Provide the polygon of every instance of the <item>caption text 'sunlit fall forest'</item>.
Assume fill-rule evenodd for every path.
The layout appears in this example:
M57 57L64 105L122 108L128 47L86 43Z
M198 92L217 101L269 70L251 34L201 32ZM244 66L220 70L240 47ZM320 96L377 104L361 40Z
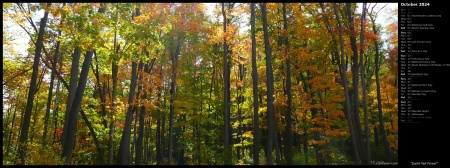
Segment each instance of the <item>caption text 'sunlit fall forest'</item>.
M376 3L3 3L3 165L194 165L336 165L371 164L375 161L396 164L398 159L397 78L397 4Z

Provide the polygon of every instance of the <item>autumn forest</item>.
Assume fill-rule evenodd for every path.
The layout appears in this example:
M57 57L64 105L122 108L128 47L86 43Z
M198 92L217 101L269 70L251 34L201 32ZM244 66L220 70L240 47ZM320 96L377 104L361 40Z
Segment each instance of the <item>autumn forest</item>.
M369 165L376 161L396 163L398 159L397 8L387 9L386 4L368 3L115 3L3 3L3 135L3 165L361 165ZM24 40L18 42L19 33Z

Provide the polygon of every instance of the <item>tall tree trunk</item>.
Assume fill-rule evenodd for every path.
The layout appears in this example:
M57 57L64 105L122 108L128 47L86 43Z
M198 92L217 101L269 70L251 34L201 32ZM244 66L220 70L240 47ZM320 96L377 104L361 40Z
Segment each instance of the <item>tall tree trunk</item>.
M288 165L292 165L292 117L291 119L292 103L291 82L290 61L289 47L288 30L286 14L286 3L283 3L283 14L284 28L286 32L286 34L284 38L286 59L286 87L285 94L287 97L287 106L285 114L286 125L285 136L285 154L286 164Z
M67 130L68 126L70 110L72 106L74 100L77 87L78 75L79 59L80 61L81 50L79 47L75 47L73 56L72 61L72 63L70 75L70 81L68 91L68 95L66 109L65 113L63 131L61 139L61 142L62 146L65 146ZM67 157L67 153L63 152L61 157Z
M142 156L142 149L143 151L142 145L144 128L145 106L141 105L139 108L139 115L137 110L135 115L136 117L135 126L135 131L134 129L136 142L135 149L135 165L139 165L141 164ZM138 99L145 100L147 95L145 91L141 97L139 97L139 93L141 92L143 87L142 84L138 84L137 96L136 99ZM142 69L143 61L141 61L139 67L141 67L137 70L140 72L142 72ZM138 78L139 78L141 82L143 79L143 73L142 73L141 73ZM144 70L145 72L147 68L148 70L148 62L145 66ZM137 131L136 126L139 120L139 127ZM136 132L138 132L139 133L137 139L136 138ZM141 129L141 125L142 127L142 132Z
M200 161L199 157L200 157L199 145L198 141L199 125L197 119L198 118L200 118L201 112L199 113L195 112L199 109L193 107L192 116L196 118L194 119L192 119L192 137L194 142L194 146L196 146L192 148L192 162L197 162L198 165ZM196 66L197 60L197 56L194 56L193 61L194 59L194 63L191 65L194 68L192 76L193 76L193 92L196 93L202 93L197 91L196 84L198 79L197 76L197 64ZM195 101L196 101L196 97L195 95L191 98ZM200 108L204 105L200 102L199 104ZM200 87L201 89L201 85L200 83Z
M344 112L348 121L350 130L350 134L352 142L353 156L354 156L355 164L360 164L360 158L356 137L355 132L355 128L354 126L352 112L351 113L350 99L349 90L347 80L346 72L346 68L344 64L344 44L342 32L342 25L338 12L336 3L334 3L334 12L339 25L339 34L341 50L340 53L340 61L338 61L340 72L340 74L344 88L345 97L344 108Z
M161 143L161 147L162 151L161 150L162 156L162 160L164 160L164 159L169 152L167 151L166 146L165 136L166 128L165 130L166 126L165 128L166 120L165 121L166 117L165 115L164 115L162 115L161 132L162 132L161 135L161 139L162 139ZM163 109L166 109L167 105L166 97L164 97L163 104ZM166 87L163 85L164 90L163 88L165 95L167 92ZM160 163L163 164L165 163Z
M267 159L266 163L267 165L271 165L273 164L272 159L272 151L273 147L274 133L276 133L275 124L274 106L273 103L274 99L273 94L274 94L273 75L272 65L271 58L271 50L269 41L268 28L267 18L266 3L261 3L262 18L263 22L264 40L265 47L266 61L267 86L267 106L268 104L267 111L268 129L267 142L268 146L267 155Z
M172 61L172 79L170 92L171 96L170 103L170 110L169 129L169 152L168 165L172 165L172 152L174 143L173 138L173 130L174 114L175 106L174 104L176 96L176 79L177 75L178 59L181 49L181 35L178 35L176 43L176 49L174 53L173 52L171 57Z
M75 93L72 103L68 99L68 104L72 104L68 108L70 109L69 114L66 116L67 122L63 125L68 127L63 131L63 138L65 138L63 142L63 157L65 157L65 164L68 165L70 164L71 157L75 144L76 134L78 115L78 111L80 111L82 99L87 82L87 78L92 61L95 51L88 50L85 55L85 58L82 67L79 80L78 79L78 84L76 87ZM78 58L73 59L78 59L75 64L77 68L70 71L74 73L70 75L72 80L72 76L75 80L78 71L78 67L79 55ZM99 152L100 163L103 164L103 155L101 149ZM98 11L100 13L104 13L106 8L100 7ZM80 52L80 48L76 46L74 55ZM94 142L96 138L95 133L92 128L91 131L94 137ZM71 86L69 87L74 87L72 84L76 84L76 80L72 83L73 81L71 80ZM99 148L99 142L96 143L97 148ZM86 123L90 122L84 117ZM74 77L72 75L76 76Z
M47 102L45 118L44 125L44 129L42 141L42 147L45 147L46 143L46 139L48 128L48 117L49 119L52 97L53 89L55 73L56 73L56 67L58 60L60 44L60 41L58 41L56 45L55 53L53 59L52 65L52 69L50 82L49 86L50 85L48 94L48 98ZM61 36L61 32L62 31L58 30L58 36ZM60 23L64 22L61 19ZM53 115L54 120L55 119L55 115ZM55 113L55 111L52 112Z
M117 92L117 78L118 66L114 63L113 62L112 67L113 85L112 94L112 98L111 102L112 111L110 115L110 120L109 131L108 135L109 135L108 145L107 164L110 165L112 164L114 152L114 142L115 122L116 106L116 101L115 103Z
M92 125L87 118L83 110L80 109L80 112L82 116L84 121L87 125L91 133L95 144L98 151L98 160L100 164L103 164L103 157L102 153L98 140L96 136L96 134L92 126ZM63 84L66 89L69 89L69 86L63 78L62 79L60 75L57 75L59 79ZM37 109L38 102L36 102L36 107ZM36 117L36 116L37 115L33 116ZM35 121L37 120L35 119L34 119ZM92 59L91 60L92 62ZM20 132L19 133L20 135Z
M364 118L365 135L366 145L365 143L366 149L366 164L370 164L370 139L368 123L368 115L367 98L366 81L364 67L364 61L363 63L364 57L364 52L363 48L364 42L364 26L366 10L366 3L363 3L363 7L361 23L360 42L360 63L361 83L363 95Z
M211 81L209 91L209 100L210 100L208 104L208 118L212 119L210 120L207 120L207 124L206 128L207 132L211 132L211 121L215 118L213 114L212 113L212 108L211 106L212 102L212 98L213 86L215 83L215 65L214 67L215 61L216 60L213 56L212 66L212 70ZM214 145L212 145L210 138L208 134L204 134L205 144L207 146L212 146L212 150L214 151L216 150ZM208 166L209 165L213 163L211 163L212 158L210 157L206 157ZM213 51L216 52L217 50L217 42L214 46Z
M66 154L65 164L68 165L70 164L70 160L72 155L72 151L74 148L76 130L77 126L78 112L80 110L82 98L84 93L85 88L90 65L92 61L93 52L92 51L88 51L85 56L85 58L82 66L82 70L80 74L80 77L73 102L71 107L70 108L70 112L68 118L69 119L67 125L67 130L65 144L63 147L63 153Z
M68 126L66 136L66 141L64 146L63 147L63 151L66 155L65 164L69 166L70 162L75 143L75 138L77 125L78 113L79 109L80 111L81 103L82 99L86 85L89 68L92 61L93 52L92 51L88 51L85 56L85 58L82 66L82 70L80 74L80 77L75 95L72 106L70 109L69 118L67 125Z
M110 128L109 132L108 153L108 165L112 165L113 164L114 146L114 136L115 128L114 121L115 123L114 117L116 113L116 102L117 88L118 76L117 78L118 72L118 66L116 62L116 59L113 59L112 64L112 82L113 80L112 97L111 99L112 105L111 104L112 110L112 114L110 114ZM117 45L117 29L114 33L114 50L115 54L114 57L118 58L118 52L120 48L120 45ZM115 14L118 15L118 13Z
M390 146L387 140L387 136L384 124L382 112L381 95L380 87L379 70L380 66L379 59L379 48L378 41L376 40L374 41L375 49L375 73L376 81L377 99L378 115L380 131L383 145L387 160L390 161L391 157ZM375 35L378 35L378 33L375 26L375 22L374 18L370 15L369 16L373 24L372 27L373 31Z
M353 83L353 118L355 125L354 125L356 129L356 138L358 147L360 151L359 154L360 154L360 158L363 164L369 164L367 161L366 157L365 146L364 146L362 133L360 121L359 116L359 76L358 74L359 72L358 53L356 41L356 35L352 33L352 35L350 35L350 40L351 48L353 52L352 60L353 64L352 69L353 79L352 77ZM351 32L355 32L354 25L354 17L352 16L351 5L350 3L346 3L348 20L349 20L349 28Z
M133 106L130 105L127 110L127 112L124 129L122 135L119 148L118 155L117 164L122 165L129 165L130 157L131 159L130 152L131 134L131 130L133 115ZM129 95L128 104L132 104L134 101L135 92L137 80L137 75L136 73L137 65L136 61L132 61L132 74L130 87L130 91ZM136 7L136 16L140 16L140 9Z
M260 140L259 133L259 117L258 113L259 109L258 100L258 75L256 61L256 54L255 23L255 3L251 3L251 19L250 23L251 27L252 49L252 69L253 91L253 107L254 111L253 122L254 125L253 130L253 164L255 165L259 165L259 150L260 152L259 144Z
M43 42L44 38L45 28L48 16L48 11L45 11L44 17L41 19L38 36L36 44L35 52L35 56L33 66L33 70L31 79L30 86L28 93L27 102L26 108L24 116L24 120L21 129L22 134L21 132L19 143L19 153L20 163L18 164L25 165L25 162L27 146L26 146L28 138L28 133L30 125L31 116L34 97L34 95L36 91L36 84L38 73L38 69L41 55L41 51L43 47ZM51 3L47 3L47 8L51 7Z
M237 87L236 96L236 100L238 116L237 115L238 121L237 139L239 141L243 140L241 139L242 134L241 125L242 124L241 119L241 115L240 98L240 94L241 88L238 84L238 82L241 80L235 80L236 82L236 89ZM241 157L240 152L243 146L239 147L238 145L236 148L237 160L240 160ZM240 75L236 73L236 77L237 76ZM239 71L240 69L240 63L239 65ZM236 72L236 68L235 71Z
M139 135L136 144L136 161L135 159L136 165L140 165L141 164L142 150L142 144L144 133L144 128L145 122L144 124L145 110L145 106L141 106L140 108L139 119ZM154 64L155 60L155 58L153 58L150 64L150 66L148 62L145 66L144 71L145 72L149 74L150 74ZM147 95L145 91L144 94L141 99L145 100L147 99ZM152 92L151 90L150 93ZM150 129L152 128L147 128Z
M163 89L162 88L164 85L162 73L162 65L161 63L159 70L160 74L159 75L160 80L162 81L161 86L158 86L158 108L158 112L156 136L156 149L157 165L162 165L163 163L163 154L162 141L164 141L163 137L163 133L164 133L161 128L162 122L162 110L159 110L162 108L161 97Z
M138 114L138 108L141 109L136 104L133 109L133 118L134 122L132 122L133 128L133 134L131 144L130 160L129 163L131 164L135 161L135 157L137 156L132 157L135 152L136 148L137 132ZM139 97L140 89L138 89L136 93L136 97L135 99L136 101ZM138 68L137 72L139 72L143 69L142 68L143 67Z
M230 109L229 105L230 97L230 75L228 56L227 52L228 52L227 40L226 39L226 34L224 34L224 41L223 45L224 53L223 61L224 65L224 102L223 107L224 105L224 140L225 160L224 164L226 165L230 165L231 163L231 152L230 141L231 137L230 132ZM223 2L222 4L223 25L223 29L225 33L226 32L227 26L227 20L225 8L225 4Z
M118 157L117 164L122 165L127 165L129 164L130 154L131 132L131 128L133 116L133 106L130 105L127 110L127 112L124 129L123 131L118 153ZM136 74L137 64L134 60L132 63L132 74L130 87L130 91L129 95L128 104L132 104L134 100L134 96L136 85L137 76Z
M130 159L130 163L136 163L137 155L135 155L133 159L133 154L137 153L137 134L138 130L137 126L139 118L139 115L138 110L139 112L142 108L142 106L135 105L133 109L134 124L133 133L133 140L131 146L131 151L130 155L131 155ZM138 80L142 80L142 75L141 73L143 69L144 65L143 61L139 61L139 63L137 71L137 76ZM140 94L142 91L142 85L138 83L137 84L138 88L136 94L136 100L141 99L141 95Z

